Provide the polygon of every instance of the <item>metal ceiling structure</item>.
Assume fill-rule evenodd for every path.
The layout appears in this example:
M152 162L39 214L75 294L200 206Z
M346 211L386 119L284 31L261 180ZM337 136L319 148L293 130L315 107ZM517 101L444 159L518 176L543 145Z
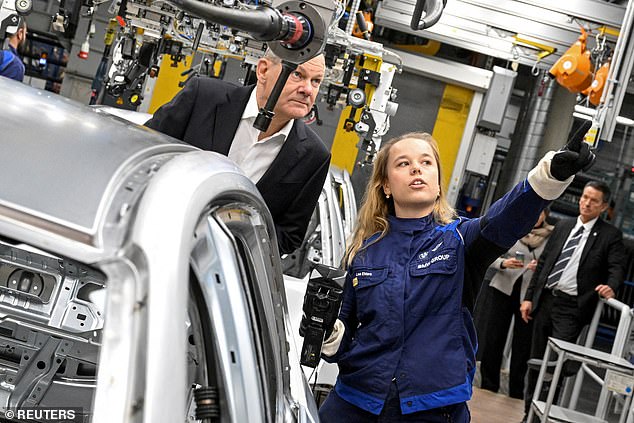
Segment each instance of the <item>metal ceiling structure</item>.
M595 0L569 0L556 2L551 0L448 0L442 16L437 24L423 31L413 31L409 25L415 4L415 0L382 0L376 12L375 23L379 25L474 51L491 56L543 69L549 68L579 37L581 24L591 31L588 48L593 48L595 44L594 36L598 34L601 27L617 30L621 27L625 12L625 5ZM555 47L556 52L538 61L539 54ZM616 42L614 35L607 35L608 41Z

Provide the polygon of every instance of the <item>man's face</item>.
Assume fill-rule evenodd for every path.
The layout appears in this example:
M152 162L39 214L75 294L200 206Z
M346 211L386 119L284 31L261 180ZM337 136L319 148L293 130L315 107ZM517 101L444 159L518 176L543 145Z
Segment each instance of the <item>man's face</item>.
M608 208L608 204L604 201L603 192L592 187L585 187L579 202L580 219L585 223L599 216L604 211Z
M304 117L310 112L316 99L325 69L324 55L320 55L300 65L290 75L274 109L276 116L284 120L297 119ZM257 98L259 107L263 107L271 92L276 82L282 68L281 63L276 63L265 57L259 61L257 66L258 84Z

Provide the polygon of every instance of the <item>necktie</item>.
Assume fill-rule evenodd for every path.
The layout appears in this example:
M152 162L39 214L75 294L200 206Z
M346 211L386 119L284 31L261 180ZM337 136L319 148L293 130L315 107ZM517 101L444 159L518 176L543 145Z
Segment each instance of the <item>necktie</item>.
M546 286L547 289L551 289L558 283L565 268L569 262L571 257L580 241L583 235L584 226L581 226L575 234L568 241L562 250L554 267L547 279Z

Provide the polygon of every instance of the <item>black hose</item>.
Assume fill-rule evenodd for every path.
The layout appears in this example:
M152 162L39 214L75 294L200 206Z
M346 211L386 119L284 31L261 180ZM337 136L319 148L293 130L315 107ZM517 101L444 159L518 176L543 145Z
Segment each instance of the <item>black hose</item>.
M420 30L428 28L437 23L441 16L447 0L417 0L410 24L410 27L414 30ZM427 12L425 18L421 20L422 13L423 11ZM431 6L427 7L428 3Z
M275 9L268 7L250 7L246 10L242 9L241 10L212 5L201 1L193 0L169 0L174 4L185 11L206 20L222 25L224 25L246 32L259 41L270 41L284 39L288 31L287 25L282 15Z
M120 21L125 19L127 6L128 0L121 0L117 15L118 18L122 18L120 20L118 19Z
M356 16L356 21L359 29L362 34L364 39L369 40L370 36L368 28L364 15L362 11L357 11Z
M192 49L195 53L197 51L199 46L203 31L205 26L203 22L200 22L192 45Z

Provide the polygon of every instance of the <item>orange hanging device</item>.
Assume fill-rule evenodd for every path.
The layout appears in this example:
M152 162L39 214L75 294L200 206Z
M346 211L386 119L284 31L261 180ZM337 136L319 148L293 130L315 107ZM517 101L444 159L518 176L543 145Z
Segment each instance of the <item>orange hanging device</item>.
M608 77L610 62L608 61L603 64L595 74L594 79L589 87L581 93L588 96L591 104L598 106L601 100L602 94Z
M592 81L592 76L593 66L590 57L590 51L586 49L587 32L581 27L581 36L551 68L548 73L553 77L556 78L558 83L566 88L573 93L578 93L589 87Z

